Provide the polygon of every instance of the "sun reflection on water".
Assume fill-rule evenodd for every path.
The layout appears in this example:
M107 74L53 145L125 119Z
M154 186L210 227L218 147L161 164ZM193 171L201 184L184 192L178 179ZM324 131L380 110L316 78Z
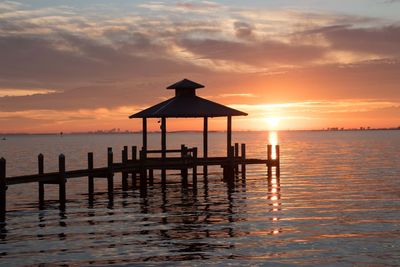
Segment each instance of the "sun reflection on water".
M276 159L277 155L276 154L276 145L278 145L278 133L275 131L269 131L268 134L268 144L272 145L272 158L275 159Z

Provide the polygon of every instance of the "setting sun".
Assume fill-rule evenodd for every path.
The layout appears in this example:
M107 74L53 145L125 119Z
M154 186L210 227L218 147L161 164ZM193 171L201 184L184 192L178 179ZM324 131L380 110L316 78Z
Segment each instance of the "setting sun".
M275 117L269 117L265 119L266 123L267 121L268 127L270 130L275 130L279 127L280 119L281 118Z

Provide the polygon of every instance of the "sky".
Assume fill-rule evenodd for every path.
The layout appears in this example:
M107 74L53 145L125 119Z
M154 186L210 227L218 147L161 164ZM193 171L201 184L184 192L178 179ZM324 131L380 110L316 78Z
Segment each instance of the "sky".
M233 130L270 130L319 129L331 127L357 128L362 127L400 127L400 0L338 0L334 1L300 0L270 1L266 0L176 1L78 1L36 0L32 1L0 1L0 133L31 133L74 132L118 129L140 131L141 121L127 119L130 115L173 96L173 92L164 89L169 85L184 78L203 84L205 88L198 90L198 95L248 113L250 116L233 118ZM203 122L198 119L170 119L168 123L168 130L200 130ZM226 120L222 118L210 119L210 130L225 130ZM149 120L149 130L159 130L158 120Z

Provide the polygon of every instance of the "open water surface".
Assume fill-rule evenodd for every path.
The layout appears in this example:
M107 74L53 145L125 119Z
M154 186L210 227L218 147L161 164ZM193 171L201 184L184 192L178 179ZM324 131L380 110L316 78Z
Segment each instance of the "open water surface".
M57 200L58 186L46 185L46 205L44 210L38 210L37 184L10 186L7 192L7 222L0 229L0 266L36 265L40 264L77 266L88 265L218 265L289 266L293 265L316 266L400 266L400 131L357 131L352 132L281 132L277 134L262 132L234 133L234 141L247 144L247 157L266 158L266 145L270 138L274 144L278 138L281 146L281 177L267 180L265 166L248 166L246 183L239 181L235 188L229 188L222 180L220 168L211 168L207 181L199 174L197 191L180 186L180 177L171 171L166 179L170 182L164 191L158 183L148 189L146 197L137 190L122 191L119 176L114 177L115 190L113 203L107 198L105 179L95 179L96 196L93 205L88 204L87 178L69 179L67 185L67 206L65 211L59 211ZM140 135L114 134L116 135L10 136L0 143L0 157L7 158L7 176L31 174L37 171L37 153L43 153L45 157L45 172L57 170L57 155L62 152L66 155L67 170L86 167L87 152L94 152L95 166L105 166L107 146L112 146L116 154L115 159L120 162L120 151L124 145L140 145ZM173 133L168 135L169 148L179 148L180 143L198 147L201 156L201 133ZM225 155L225 135L221 133L210 133L210 155ZM158 134L150 134L150 143L155 149L160 143Z

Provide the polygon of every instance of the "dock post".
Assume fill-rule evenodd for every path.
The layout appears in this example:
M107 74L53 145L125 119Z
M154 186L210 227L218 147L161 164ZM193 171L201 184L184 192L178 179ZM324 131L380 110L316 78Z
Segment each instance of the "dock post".
M126 171L122 171L122 187L123 191L129 190L128 189L128 172ZM122 162L124 166L124 168L126 168L128 160L128 147L126 146L125 145L122 151Z
M204 117L203 124L203 156L205 163L203 166L203 175L206 180L208 173L208 164L207 166L208 158L208 117Z
M59 198L60 208L64 209L66 204L66 179L65 168L66 170L65 163L65 156L62 154L60 154L59 157Z
M143 149L139 152L140 164L140 190L141 196L145 196L146 195L147 183L147 170L145 165L146 157L146 151L142 148Z
M183 162L185 162L187 158L187 148L183 143L181 146L181 158ZM186 168L182 168L181 170L182 182L185 179L187 179L188 171L187 166Z
M154 171L153 169L149 169L149 184L150 186L154 185Z
M272 173L272 145L267 145L267 161L268 159L267 166L268 174L267 174L269 178L271 177Z
M223 166L223 174L224 178L228 183L230 187L233 184L234 180L234 175L235 177L234 170L234 164L233 160L234 154L234 148L232 145L228 150L228 155L226 163Z
M243 143L241 145L241 159L242 161L241 168L242 182L244 182L246 178L246 163L245 165L246 157L246 145L247 144Z
M6 161L4 158L0 158L0 222L5 222L6 216L6 192L7 188L6 181Z
M231 146L229 152L229 157L228 161L229 161L228 167L229 179L232 184L233 184L235 175L234 166L235 168L234 161L234 151L235 147L233 146Z
M193 148L193 175L192 173L193 177L193 188L196 188L197 186L197 156L198 156L197 154L198 150L197 152L197 147Z
M227 119L227 156L229 157L230 150L231 146L232 138L232 116L228 116Z
M280 146L278 145L275 146L276 156L276 177L279 178L280 176Z
M166 145L166 126L167 128L166 121L166 117L162 117L161 120L161 153L163 164L162 162L163 167L161 169L161 175L162 183L166 184L166 168L165 163L167 146Z
M91 200L93 199L94 189L94 178L93 174L89 173L88 178L88 190L89 200ZM88 168L89 172L93 171L94 166L93 161L93 154L94 153L90 152L88 154Z
M235 162L236 160L239 156L239 145L240 144L236 143L234 145L234 154ZM235 175L238 175L239 171L239 165L235 163Z
M146 187L147 185L147 170L145 166L146 156L146 151L142 150L140 152L140 170L141 168L140 175L140 187Z
M44 183L41 181L39 181L38 184L39 203L39 209L42 209L44 205L44 196L45 192L44 187ZM38 156L38 173L39 175L43 175L44 171L44 158L43 154L40 153Z
M134 168L131 174L132 178L132 188L135 189L136 189L136 182L137 184L136 180L137 172ZM132 146L132 160L134 163L137 159L137 148L136 146Z
M113 175L114 177L113 168L113 152L111 147L108 148L107 163L107 168L108 166L107 175L107 186L109 195L113 194Z

